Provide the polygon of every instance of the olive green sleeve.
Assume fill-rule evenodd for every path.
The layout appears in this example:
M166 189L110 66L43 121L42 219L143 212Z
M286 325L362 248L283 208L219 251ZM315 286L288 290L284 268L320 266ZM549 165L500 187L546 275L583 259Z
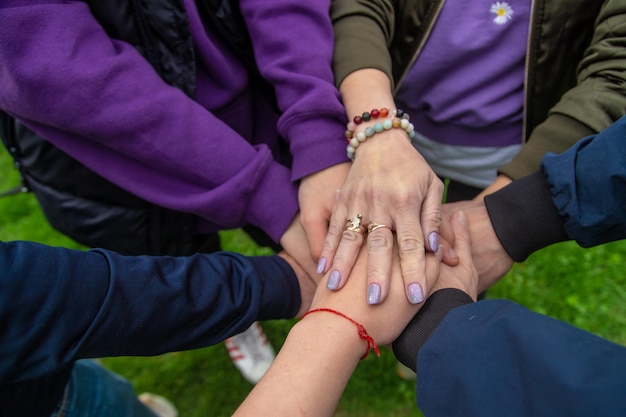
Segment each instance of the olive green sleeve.
M507 176L515 180L530 174L539 169L541 160L547 152L562 153L579 140L596 132L584 125L569 117L558 114L552 114L546 121L538 126L533 132L528 141L522 148L518 155L509 163L499 169L499 173Z
M600 132L625 114L626 104L626 4L621 0L606 0L597 18L591 42L577 68L577 84L563 94L559 101L550 109L547 119L534 129L518 155L512 162L502 167L499 172L514 179L527 175L538 169L540 160L548 152L561 153L586 136Z
M385 72L392 81L391 62L388 47L393 36L394 18L394 9L392 1L380 0L333 0L330 11L333 22L335 40L334 61L335 82L339 86L345 77L356 70L366 68L374 68Z

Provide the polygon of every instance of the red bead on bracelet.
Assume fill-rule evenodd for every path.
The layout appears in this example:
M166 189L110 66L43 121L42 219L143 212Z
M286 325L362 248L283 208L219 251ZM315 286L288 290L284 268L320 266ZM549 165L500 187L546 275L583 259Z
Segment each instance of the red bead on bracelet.
M357 326L358 330L358 334L360 338L364 340L368 343L368 347L366 352L361 358L361 360L366 358L369 354L370 350L374 350L376 355L380 358L380 351L374 340L368 333L364 326L359 323L351 318L340 312L332 309L326 308L318 308L309 311L302 316L302 320L307 316L312 313L319 312L329 312L340 316L348 320Z

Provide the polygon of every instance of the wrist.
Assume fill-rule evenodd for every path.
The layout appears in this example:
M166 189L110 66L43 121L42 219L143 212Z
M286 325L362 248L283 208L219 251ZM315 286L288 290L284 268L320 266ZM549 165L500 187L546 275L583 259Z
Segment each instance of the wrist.
M352 363L356 365L368 350L368 343L362 339L359 335L357 327L352 323L344 318L331 313L319 312L320 313L306 315L303 319L297 322L292 328L289 335L297 343L305 345L306 349L320 356L332 358L339 361L346 361L347 364Z
M410 120L409 115L400 109L391 110L385 107L379 109L375 108L355 116L349 121L346 127L345 135L347 147L347 155L350 159L354 160L357 149L369 139L394 130L404 131L409 142L415 135L414 127Z

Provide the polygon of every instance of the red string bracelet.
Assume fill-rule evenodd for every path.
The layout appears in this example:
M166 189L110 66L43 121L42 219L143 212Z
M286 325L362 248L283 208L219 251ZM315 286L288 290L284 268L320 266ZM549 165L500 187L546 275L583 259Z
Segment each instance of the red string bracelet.
M364 326L359 323L351 318L340 312L332 309L326 308L318 308L309 311L302 316L302 320L308 315L315 312L329 312L340 316L348 320L357 326L358 330L359 337L364 340L368 343L368 348L364 355L361 358L361 360L367 357L371 349L374 349L376 355L380 358L380 353L379 349L374 340L368 333Z

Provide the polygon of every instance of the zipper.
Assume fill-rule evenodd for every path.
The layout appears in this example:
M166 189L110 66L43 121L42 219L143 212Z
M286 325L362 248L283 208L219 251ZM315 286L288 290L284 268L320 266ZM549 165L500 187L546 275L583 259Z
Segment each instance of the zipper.
M523 89L523 107L522 134L521 141L523 145L526 141L527 124L528 114L528 94L529 86L528 88L529 75L532 38L535 17L534 14L536 4L536 0L531 0L531 6L529 20L529 25L527 43L526 53L525 55Z
M446 0L440 0L435 9L433 17L427 25L423 36L413 56L401 77L399 78L394 90L394 97L399 91L400 87L402 83L409 71L413 66L415 62L419 55L422 51L426 42L431 34L435 24L440 14Z

